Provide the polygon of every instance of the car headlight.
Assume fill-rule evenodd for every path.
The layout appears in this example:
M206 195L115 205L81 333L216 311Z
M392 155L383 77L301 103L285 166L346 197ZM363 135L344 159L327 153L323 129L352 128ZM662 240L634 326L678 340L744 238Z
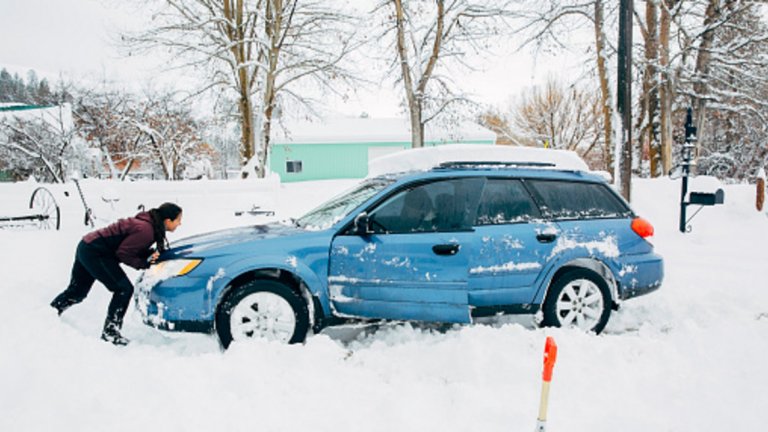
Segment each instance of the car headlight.
M153 280L160 281L173 277L185 275L190 272L202 262L202 259L173 259L171 260L163 261L152 266L145 272L145 277Z

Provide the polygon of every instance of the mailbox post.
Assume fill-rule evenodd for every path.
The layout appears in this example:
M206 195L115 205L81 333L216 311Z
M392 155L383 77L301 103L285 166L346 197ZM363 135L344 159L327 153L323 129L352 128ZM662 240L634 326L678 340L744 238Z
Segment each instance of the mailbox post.
M682 151L682 182L680 204L680 209L679 230L683 233L690 232L692 228L688 224L693 217L705 206L711 206L724 203L724 190L718 189L715 193L695 192L688 193L688 181L690 173L690 168L693 163L691 160L691 152L695 147L695 143L697 139L697 129L693 124L693 117L692 108L688 107L687 111L685 129L685 139ZM689 218L687 218L687 205L697 205L702 206Z

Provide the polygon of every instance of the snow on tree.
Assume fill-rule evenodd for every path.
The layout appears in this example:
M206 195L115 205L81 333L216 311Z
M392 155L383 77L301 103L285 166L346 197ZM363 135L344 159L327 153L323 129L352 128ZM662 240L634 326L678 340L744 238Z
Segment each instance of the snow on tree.
M513 144L575 151L594 168L604 170L602 146L604 145L603 136L602 115L598 93L573 85L567 87L551 78L545 85L524 90L509 107L509 111L502 115L503 123L508 125L503 133Z
M203 73L205 84L200 92L215 88L232 90L236 94L241 126L241 140L243 161L259 156L258 176L263 177L265 162L268 157L274 111L284 98L289 98L301 104L312 105L311 101L294 88L300 82L311 81L313 85L334 89L336 82L351 78L341 62L356 45L353 36L352 18L343 12L343 7L336 2L313 0L302 1L294 0L160 0L144 2L153 6L151 28L139 34L124 36L130 47L148 49L164 48L175 54L175 64L179 67L191 67Z
M18 177L34 176L45 181L60 183L65 182L69 166L68 161L77 160L87 160L86 146L78 136L72 122L71 106L67 103L54 107L33 109L7 114L0 118L0 155L6 167Z
M680 102L693 104L697 129L697 173L710 174L723 178L749 179L765 164L768 154L764 141L768 127L768 30L761 5L749 1L729 0L703 0L692 3L680 19L681 31L680 77L677 90Z
M200 134L200 127L193 117L187 105L180 103L172 92L148 92L140 102L131 121L133 127L140 134L132 153L132 160L139 160L155 163L161 167L165 179L170 180L181 179L185 170L189 167L212 166L211 161L215 156L215 151L202 141Z
M507 16L506 1L482 0L380 0L375 10L380 16L383 33L380 38L387 43L389 70L390 74L397 77L397 82L401 85L410 120L413 148L424 146L424 128L427 123L448 112L455 105L470 102L449 76L449 70L470 67L465 62L465 57L483 52L494 37L499 37L506 25L504 20Z
M601 0L584 1L570 0L522 0L515 7L515 30L525 37L521 47L532 46L537 50L558 50L575 48L565 35L574 31L591 29L594 35L592 45L588 48L595 65L595 76L600 97L604 169L609 172L613 172L615 154L615 113L609 61L615 54L615 38L608 36L617 34L616 8L618 3L608 2Z

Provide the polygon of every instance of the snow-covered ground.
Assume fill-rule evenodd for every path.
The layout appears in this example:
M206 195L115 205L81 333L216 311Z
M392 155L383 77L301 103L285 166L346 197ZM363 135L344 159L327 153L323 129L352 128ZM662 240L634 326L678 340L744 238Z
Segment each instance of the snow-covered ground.
M758 431L766 427L768 400L768 285L764 271L768 263L768 217L754 209L754 186L726 186L726 205L704 209L692 222L693 232L683 235L677 231L679 181L637 179L634 183L633 207L657 227L653 242L666 261L666 280L660 291L625 303L600 337L570 330L534 328L527 318L456 327L444 332L399 323L364 331L342 329L310 337L305 345L286 346L263 342L221 351L213 336L163 333L144 326L132 307L123 332L133 341L127 348L114 347L98 339L109 296L98 283L87 300L58 317L47 304L67 283L77 240L89 229L82 224L83 210L73 185L48 185L62 208L61 231L0 230L0 431L481 431L533 431L538 410L543 347L546 336L554 336L560 348L550 394L548 431ZM183 223L170 240L204 231L264 221L264 216L233 216L255 204L277 211L277 218L296 216L354 183L348 180L284 184L254 181L114 182L85 180L82 188L101 221L134 213L139 203L154 207L164 201L178 202L185 210ZM23 214L36 183L0 184L0 216ZM709 190L714 185L694 183L694 190ZM121 197L110 205L100 197Z

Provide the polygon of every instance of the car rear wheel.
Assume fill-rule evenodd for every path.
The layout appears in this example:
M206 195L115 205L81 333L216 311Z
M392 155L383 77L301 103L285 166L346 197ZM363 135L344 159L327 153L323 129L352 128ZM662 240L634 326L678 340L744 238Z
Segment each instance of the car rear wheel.
M234 341L240 341L258 338L288 343L300 343L305 340L309 327L309 314L306 302L298 293L282 283L269 280L256 280L243 285L231 292L219 307L216 318L216 330L222 346L226 349Z
M584 269L574 269L564 273L552 284L543 307L543 326L578 328L586 331L601 332L607 324L611 311L611 296L607 285L604 279L592 271Z

